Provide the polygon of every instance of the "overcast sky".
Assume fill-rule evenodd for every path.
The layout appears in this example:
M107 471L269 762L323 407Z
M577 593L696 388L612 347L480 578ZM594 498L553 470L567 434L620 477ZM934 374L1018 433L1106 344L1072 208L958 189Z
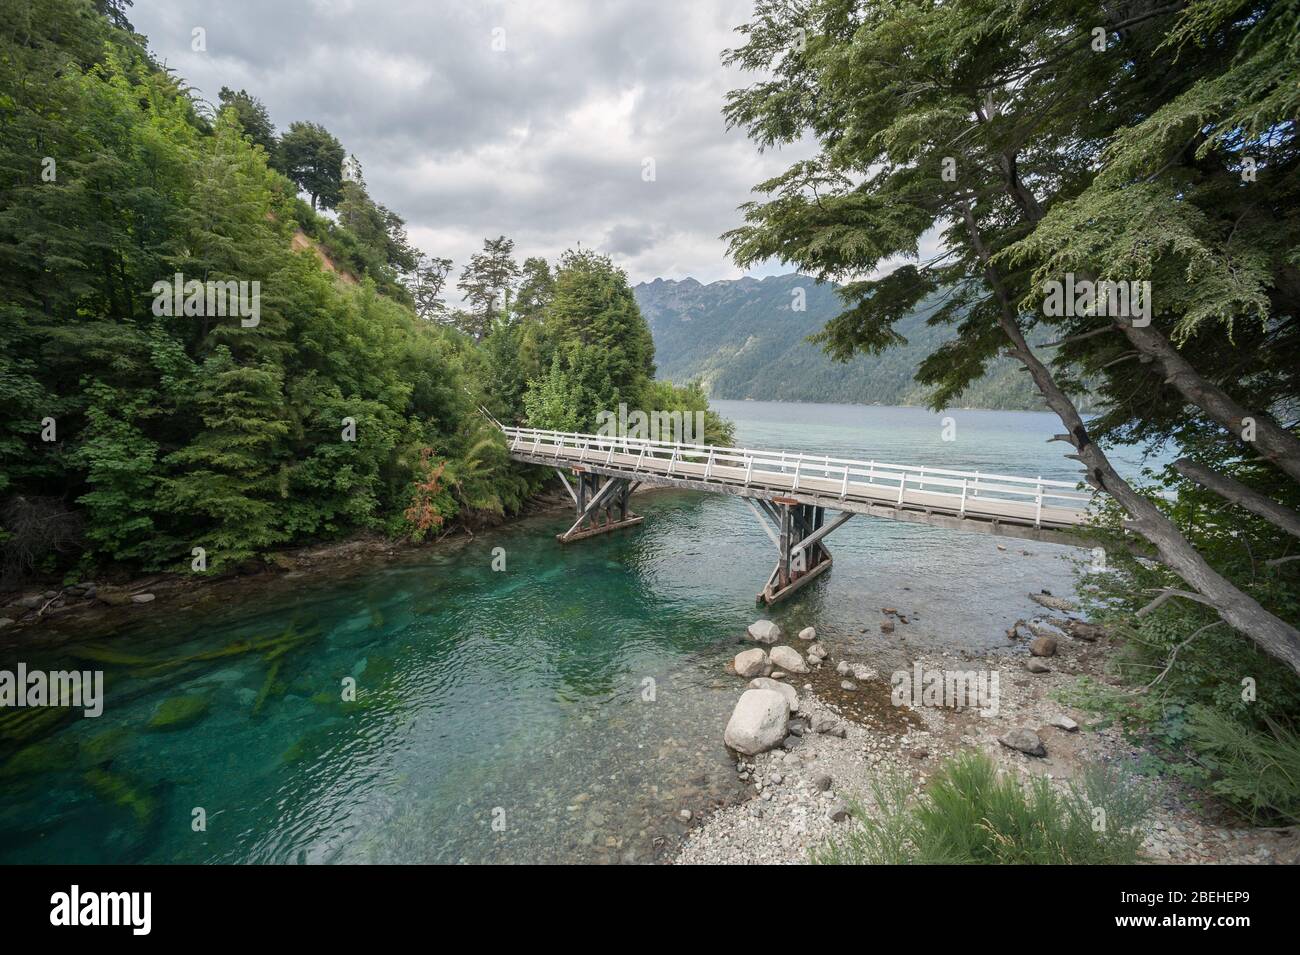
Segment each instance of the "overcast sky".
M371 195L406 218L411 241L429 254L452 257L457 272L486 236L507 235L515 239L518 258L539 254L552 261L578 242L611 255L633 281L692 276L704 282L740 276L718 235L741 222L736 207L750 197L750 188L805 154L804 147L761 155L740 131L726 132L721 112L725 91L746 84L746 75L721 64L720 53L739 39L732 29L748 19L753 0L532 0L500 3L441 0L138 0L129 15L156 55L214 104L221 85L246 89L265 103L279 131L298 119L322 123L360 160ZM190 49L195 27L206 30L206 53ZM761 275L791 271L774 263L751 273ZM646 159L654 161L654 182L642 179Z

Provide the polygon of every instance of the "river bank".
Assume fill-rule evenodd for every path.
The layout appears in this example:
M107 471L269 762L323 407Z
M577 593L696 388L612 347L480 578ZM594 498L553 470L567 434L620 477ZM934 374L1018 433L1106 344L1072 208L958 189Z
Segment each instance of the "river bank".
M781 678L798 692L798 713L791 718L791 733L776 749L736 759L737 778L747 787L744 800L696 820L673 861L677 864L807 864L813 849L844 836L854 824L849 806L873 813L872 782L900 773L917 796L944 760L975 750L988 755L1002 771L1024 779L1041 775L1060 788L1080 779L1088 766L1107 765L1134 771L1150 752L1113 725L1093 721L1087 712L1061 703L1062 694L1084 676L1107 684L1106 661L1118 648L1104 633L1083 629L1093 640L1057 636L1052 656L1036 657L1028 649L1035 637L1013 624L1015 646L993 654L929 652L916 656L914 666L927 673L979 672L999 674L996 707L983 709L922 705L895 706L891 700L891 674L874 672L848 648L832 651L804 674L788 673ZM1300 860L1300 835L1293 829L1253 828L1205 801L1204 795L1174 779L1154 776L1143 783L1154 805L1144 829L1143 862L1186 864L1294 863ZM1024 730L1042 747L1042 755L1028 755L1007 743L1024 744ZM781 642L806 652L811 645L788 633ZM735 676L738 691L747 683Z
M12 645L37 628L46 642L98 638L149 613L166 608L172 610L202 609L244 599L250 595L274 597L278 590L291 589L307 581L332 576L342 579L373 569L374 565L424 559L431 551L452 552L476 540L474 530L459 526L432 540L416 542L364 530L337 541L312 543L274 551L261 560L247 562L232 572L209 576L172 572L133 576L109 574L66 586L51 579L29 581L15 591L0 595L0 646ZM531 497L519 513L504 517L487 527L504 527L530 516L556 512L572 505L562 488L549 486Z

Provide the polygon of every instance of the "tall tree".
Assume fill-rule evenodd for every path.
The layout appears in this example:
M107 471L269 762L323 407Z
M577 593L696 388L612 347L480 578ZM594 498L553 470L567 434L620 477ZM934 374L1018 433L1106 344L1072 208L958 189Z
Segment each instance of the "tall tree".
M463 293L473 324L468 330L476 340L481 340L490 330L495 320L507 320L510 310L510 296L519 273L519 268L513 257L514 242L502 235L495 239L485 239L482 251L473 255L462 271L457 287Z
M293 122L280 140L277 166L310 197L312 209L334 209L342 197L342 193L344 149L337 139L318 123Z
M252 143L261 146L271 156L275 155L276 144L275 130L265 106L260 100L242 89L237 92L223 86L219 92L219 99L223 108L230 108L234 110L241 127Z
M524 260L521 272L521 278L516 296L515 312L520 320L529 321L540 320L543 312L552 300L554 292L554 279L547 261L539 257L529 257Z
M442 297L453 263L450 258L431 257L419 252L415 267L412 271L408 283L415 305L416 314L428 321L444 321L448 311L446 302Z
M1160 508L1119 476L1071 400L1080 350L1065 349L1054 370L1027 344L1026 333L1037 324L1052 325L1077 347L1081 336L1122 341L1155 371L1143 385L1228 430L1223 440L1239 441L1245 417L1256 425L1259 451L1289 473L1295 438L1262 408L1248 409L1239 382L1222 380L1215 365L1193 367L1198 351L1174 346L1204 319L1231 323L1271 307L1267 287L1294 288L1294 206L1278 205L1276 191L1260 190L1260 227L1247 215L1231 228L1202 224L1203 209L1187 195L1208 172L1240 170L1243 152L1264 149L1282 182L1294 164L1296 4L1229 0L1108 8L1067 0L1025 6L996 1L864 3L851 0L760 0L730 61L768 76L729 97L726 117L766 147L812 135L821 152L758 187L770 197L745 207L746 225L728 235L741 264L776 256L826 279L845 279L846 312L828 324L821 338L836 357L878 351L898 340L892 324L928 294L951 290L935 320L958 325L959 337L923 363L920 378L935 386L936 406L956 396L1000 352L1019 360L1058 417L1090 484L1110 494L1128 514L1127 527L1149 540L1162 560L1228 623L1300 672L1300 631L1256 600L1249 582L1233 581L1211 566ZM1084 280L1155 280L1155 318L1045 315L1043 282L1068 267ZM860 279L894 256L917 259L923 235L939 229L944 252L875 280ZM1206 294L1185 294L1173 276L1189 276ZM1292 322L1295 308L1284 299L1274 321Z

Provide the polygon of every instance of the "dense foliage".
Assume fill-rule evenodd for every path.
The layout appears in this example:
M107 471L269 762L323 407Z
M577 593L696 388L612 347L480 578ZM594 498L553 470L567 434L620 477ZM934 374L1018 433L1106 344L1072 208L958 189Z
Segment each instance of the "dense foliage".
M450 310L441 297L453 263L412 249L401 217L370 197L360 164L324 126L293 121L281 137L256 95L223 87L216 107L200 100L153 60L125 19L126 4L85 0L17 0L0 12L0 552L6 585L32 574L86 574L102 567L218 573L285 545L368 529L416 539L516 509L546 474L509 464L502 437L480 407L509 419L588 426L600 409L650 400L703 407L700 390L651 383L653 345L624 277L608 260L582 251L567 255L555 276L541 258L516 266L509 238L489 239L460 275L469 311Z

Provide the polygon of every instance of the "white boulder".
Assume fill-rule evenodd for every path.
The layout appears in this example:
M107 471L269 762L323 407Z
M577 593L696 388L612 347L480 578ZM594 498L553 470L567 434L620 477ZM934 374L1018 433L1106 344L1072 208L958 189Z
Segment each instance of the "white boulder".
M781 638L782 633L778 625L769 620L761 619L748 626L748 633L751 639L763 644L774 644Z
M734 709L724 733L724 742L731 749L744 755L755 755L778 746L787 734L789 715L789 706L785 697L779 692L769 689L749 689L741 696Z
M737 654L734 659L734 667L737 674L742 677L760 677L768 667L767 654L760 648L753 648Z
M792 714L799 711L799 697L795 688L786 683L766 677L759 677L750 681L749 687L755 689L766 689L778 691L786 699L789 709Z
M776 646L770 652L770 658L773 665L789 672L798 673L808 673L808 667L803 658L796 650L787 646Z
M816 639L816 632L814 627L807 627L798 632L799 639L807 641L812 641Z

